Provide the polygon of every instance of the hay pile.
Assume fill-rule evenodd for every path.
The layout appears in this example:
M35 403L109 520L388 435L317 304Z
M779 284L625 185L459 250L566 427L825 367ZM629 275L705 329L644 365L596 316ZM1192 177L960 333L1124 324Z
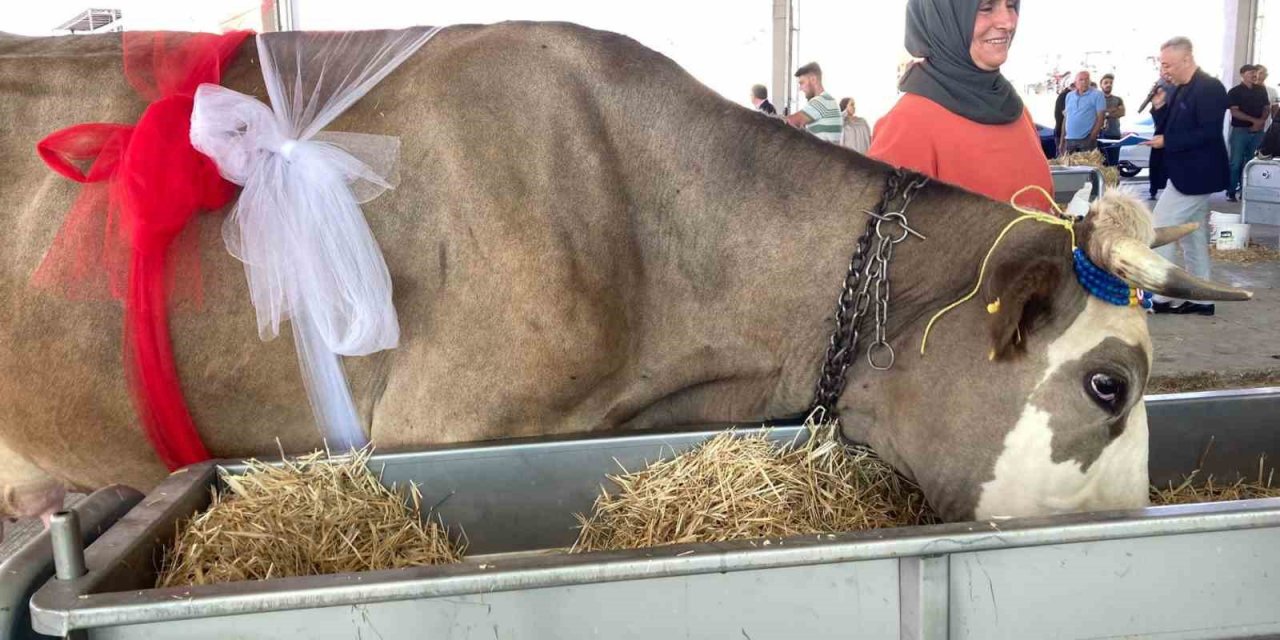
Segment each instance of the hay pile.
M1280 250L1270 248L1251 242L1245 249L1220 250L1215 247L1210 247L1210 253L1212 262L1234 264L1254 264L1264 262L1280 261Z
M578 515L580 534L570 553L759 538L776 538L939 523L919 490L866 448L847 448L835 440L836 424L808 424L809 439L780 445L771 442L767 431L745 437L727 431L682 454L637 471L608 476L617 490L602 489L590 516ZM320 451L275 467L251 459L244 475L222 474L225 491L214 490L212 506L182 524L164 558L157 587L167 587L365 571L460 562L466 545L460 536L452 538L440 519L423 518L419 489L410 484L406 495L383 486L366 466L372 451L368 449L340 459ZM1198 471L1178 485L1150 491L1153 506L1280 496L1280 489L1260 459L1257 480L1216 485L1212 477L1197 487Z
M637 548L671 544L782 537L934 523L939 521L928 508L920 491L867 449L848 449L834 440L834 425L810 426L810 438L804 443L779 446L768 441L767 433L740 437L728 431L674 458L652 464L644 470L608 476L618 488L612 494L603 488L589 517L579 515L580 535L571 552Z
M1050 165L1067 167L1074 166L1087 166L1094 167L1100 170L1107 188L1116 188L1119 184L1120 178L1118 170L1115 166L1106 166L1103 154L1097 150L1086 152L1079 152L1063 155L1050 161Z
M408 506L405 497L383 486L366 465L372 450L366 449L341 459L320 451L276 467L253 460L248 461L249 471L243 475L222 474L227 491L214 490L212 506L180 526L174 543L166 552L157 586L165 587L375 570L459 562L465 545L460 536L453 540L441 522L421 518L421 495L416 486L410 485Z
M1150 497L1153 506L1176 505L1223 501L1247 500L1269 498L1280 498L1280 485L1275 484L1275 469L1265 470L1265 456L1259 458L1258 472L1256 478L1252 479L1241 478L1233 483L1215 483L1213 476L1208 476L1202 484L1196 482L1200 474L1199 469L1186 476L1182 483L1176 486L1171 483L1166 489L1159 489L1152 487Z

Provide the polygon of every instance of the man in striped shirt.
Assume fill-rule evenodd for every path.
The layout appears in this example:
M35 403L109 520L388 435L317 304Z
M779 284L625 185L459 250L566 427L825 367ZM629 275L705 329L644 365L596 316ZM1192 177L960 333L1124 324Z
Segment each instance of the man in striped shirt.
M823 89L821 68L815 61L800 67L794 74L799 80L799 87L808 101L802 109L786 117L788 123L796 127L802 127L819 138L837 145L841 140L843 125L840 109L835 99Z

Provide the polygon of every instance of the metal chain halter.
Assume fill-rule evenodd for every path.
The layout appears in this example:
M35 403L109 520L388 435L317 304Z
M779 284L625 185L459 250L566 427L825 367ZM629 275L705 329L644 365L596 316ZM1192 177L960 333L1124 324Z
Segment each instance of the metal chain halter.
M873 211L863 211L871 218L856 245L838 302L835 315L835 326L819 377L813 401L813 409L822 408L826 417L836 417L836 404L847 383L847 371L857 351L861 323L869 310L873 313L875 338L866 353L868 364L875 370L889 370L894 364L895 352L886 339L885 328L890 298L889 267L894 247L912 234L922 240L927 239L908 225L905 213L916 192L928 183L928 177L898 169L889 174L880 200ZM895 201L901 201L897 209L891 209ZM868 260L867 253L870 248L872 252Z

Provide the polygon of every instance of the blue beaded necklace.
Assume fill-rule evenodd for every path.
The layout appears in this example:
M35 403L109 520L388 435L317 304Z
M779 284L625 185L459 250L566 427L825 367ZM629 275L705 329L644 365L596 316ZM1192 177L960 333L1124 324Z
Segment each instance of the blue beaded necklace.
M1076 277L1086 291L1104 301L1117 306L1132 306L1150 310L1152 306L1151 293L1129 287L1125 282L1094 264L1076 244L1073 220L1067 217L1048 191L1037 185L1031 185L1018 190L1010 199L1010 205L1022 215L1008 223L996 237L981 264L977 280L969 293L935 313L926 325L921 341L920 353L924 355L930 334L935 324L942 316L975 297L979 292L986 273L988 263L997 247L1014 226L1029 220L1033 220L1062 227L1070 234ZM1028 192L1038 192L1052 205L1053 214L1021 206L1017 202L1019 196ZM1000 299L996 300L987 305L987 313L992 314L999 313ZM990 357L994 360L994 351Z
M1090 260L1082 248L1077 247L1073 251L1075 274L1082 287L1092 295L1111 304L1119 306L1139 306L1148 310L1151 306L1151 299L1140 290L1131 287L1121 279L1099 267Z

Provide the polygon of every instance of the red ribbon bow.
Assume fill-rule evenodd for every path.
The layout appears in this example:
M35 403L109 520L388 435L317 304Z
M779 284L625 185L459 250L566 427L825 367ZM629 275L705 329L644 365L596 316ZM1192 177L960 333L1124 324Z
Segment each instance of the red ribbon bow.
M189 136L194 91L202 83L220 83L221 71L251 32L243 31L220 35L126 32L124 36L124 65L127 78L141 96L151 101L135 126L99 123L77 125L51 134L36 146L40 157L55 171L84 185L53 245L32 278L35 285L60 288L72 298L112 297L125 301L125 358L131 390L146 436L170 470L209 459L184 400L172 352L167 315L169 295L177 273L185 275L180 284L192 292L199 303L200 280L195 243L176 251L175 241L198 211L216 211L232 200L234 187L219 176L215 163L191 147ZM176 269L170 257L190 263ZM87 173L75 164L91 162Z

